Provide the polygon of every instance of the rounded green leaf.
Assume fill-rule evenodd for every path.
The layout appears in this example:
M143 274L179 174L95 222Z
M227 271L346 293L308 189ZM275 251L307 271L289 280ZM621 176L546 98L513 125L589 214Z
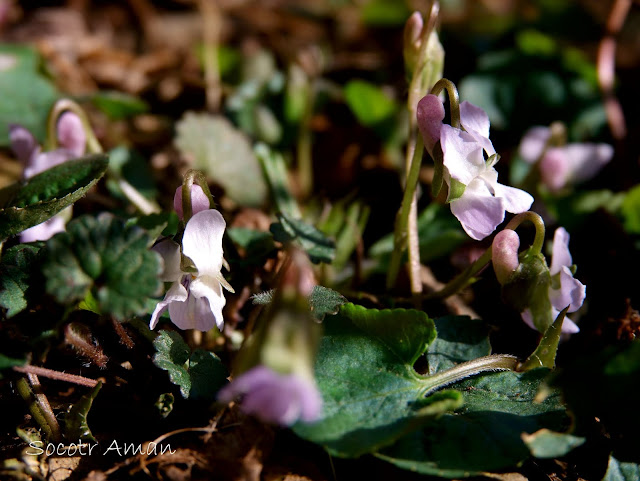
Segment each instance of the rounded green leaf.
M158 254L149 249L152 240L143 229L130 225L108 213L103 213L96 217L83 216L70 222L67 226L67 231L57 235L48 241L45 248L43 272L46 278L46 290L61 303L71 303L84 299L89 290L97 301L101 312L110 314L122 320L137 314L146 314L146 304L148 298L157 294L162 284L158 279L161 269L161 260Z

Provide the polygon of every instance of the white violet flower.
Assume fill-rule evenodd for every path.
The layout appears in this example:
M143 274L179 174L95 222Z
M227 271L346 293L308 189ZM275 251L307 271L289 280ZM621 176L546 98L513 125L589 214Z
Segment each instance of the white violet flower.
M222 310L226 302L223 294L222 287L234 293L233 289L223 277L221 271L223 261L222 238L227 223L216 209L207 209L197 213L187 222L182 241L182 254L193 262L196 272L185 272L180 264L182 258L179 245L171 240L162 241L153 248L164 258L164 269L160 280L173 283L162 301L158 303L151 317L150 328L154 329L162 313L168 309L171 320L179 328L206 331L216 326L221 330L223 326Z
M444 179L449 189L449 200L452 213L456 216L469 236L476 240L480 240L490 235L505 218L505 211L517 214L528 210L533 201L533 197L525 191L498 183L498 174L494 167L499 159L489 138L489 120L487 114L480 108L466 101L460 104L460 118L461 128L456 128L443 122L445 111L439 97L429 94L418 103L417 114L418 123L426 147L432 156L435 145L439 140L443 156Z

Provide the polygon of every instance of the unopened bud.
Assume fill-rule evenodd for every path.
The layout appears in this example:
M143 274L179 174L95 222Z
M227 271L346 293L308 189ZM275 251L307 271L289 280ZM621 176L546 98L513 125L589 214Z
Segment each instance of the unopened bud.
M516 270L519 264L518 255L518 251L520 244L519 236L514 230L506 229L496 235L492 244L492 262L496 277L501 285L504 285Z
M210 209L210 203L209 199L200 186L194 183L191 187L191 195L192 215L205 210ZM183 211L182 196L182 186L178 187L174 196L174 208L180 220L183 220L184 215Z
M65 111L59 118L57 124L57 136L60 146L66 149L79 157L85 153L86 143L86 135L82 121L78 115L70 111Z

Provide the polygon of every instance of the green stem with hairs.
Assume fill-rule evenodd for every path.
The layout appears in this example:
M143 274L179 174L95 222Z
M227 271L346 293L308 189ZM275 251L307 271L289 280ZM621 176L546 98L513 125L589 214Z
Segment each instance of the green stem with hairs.
M447 370L435 374L425 378L423 382L424 386L423 396L427 396L437 390L467 378L484 372L513 371L517 368L519 360L514 356L502 354L498 354L478 358L467 362L461 363Z

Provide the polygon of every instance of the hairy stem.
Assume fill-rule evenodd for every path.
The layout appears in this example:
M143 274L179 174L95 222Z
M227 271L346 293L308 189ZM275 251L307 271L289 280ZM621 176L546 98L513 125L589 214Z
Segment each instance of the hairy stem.
M29 374L33 374L51 379L63 381L94 388L98 381L80 376L61 372L41 367L30 365L25 365L23 366L14 366L12 369L17 372Z
M485 372L490 372L515 370L519 361L515 356L502 354L496 354L483 357L459 364L445 371L430 376L424 380L424 387L423 396L427 396L435 391L469 377Z

